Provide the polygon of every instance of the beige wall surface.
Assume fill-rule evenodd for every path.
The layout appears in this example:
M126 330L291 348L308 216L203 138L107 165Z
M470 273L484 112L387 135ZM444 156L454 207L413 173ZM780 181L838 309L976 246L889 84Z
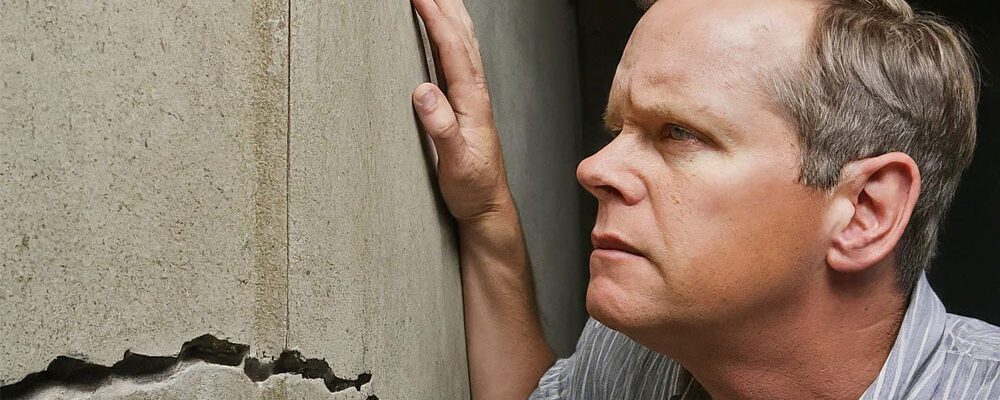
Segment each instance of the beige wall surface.
M433 185L433 171L410 105L409 92L427 77L420 32L408 1L277 1L45 2L0 0L0 261L0 385L11 385L62 355L110 367L128 351L150 355L176 355L183 344L205 333L249 346L249 356L267 361L288 348L327 362L339 378L371 373L371 383L336 396L377 396L384 399L468 398L468 383L458 265L452 225ZM579 114L573 9L561 0L469 1L480 34L512 186L523 217L535 270L546 333L561 355L570 351L584 319L582 290L586 282L573 173L579 152ZM283 374L255 384L237 367L185 362L139 380L115 375L88 387L49 388L44 397L127 398L210 398L229 390L235 398L307 398L324 388L311 379L295 381Z
M252 345L257 354L273 354L284 347L285 279L285 166L287 46L286 8L278 2L95 2L85 1L40 2L24 0L0 2L0 74L0 321L0 383L8 384L42 368L57 355L71 355L109 366L127 349L144 354L173 354L188 340L207 332Z
M430 169L421 147L421 138L410 102L410 91L427 78L419 31L407 1L341 1L297 0L292 3L291 133L289 198L290 246L290 345L310 354L333 356L354 374L372 370L374 391L379 397L399 399L467 398L468 389L461 290L455 243L444 206L437 203Z

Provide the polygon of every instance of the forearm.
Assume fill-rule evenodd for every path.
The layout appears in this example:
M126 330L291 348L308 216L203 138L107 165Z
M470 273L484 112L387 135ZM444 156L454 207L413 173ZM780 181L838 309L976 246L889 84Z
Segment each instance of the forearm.
M522 399L528 396L544 373L554 363L554 355L544 339L536 306L531 271L523 235L513 203L507 209L499 211L472 223L464 222L459 224L459 234L470 373L473 397L478 400L487 399Z
M536 307L531 272L524 240L515 208L507 190L499 137L495 127L488 91L484 84L485 74L471 19L461 0L413 0L413 4L425 23L429 35L437 47L441 70L448 85L447 96L434 84L422 84L412 93L415 109L438 154L438 183L450 212L459 222L459 235L466 327L472 395L477 399L523 399L529 395L546 369L552 365L554 357L543 336Z

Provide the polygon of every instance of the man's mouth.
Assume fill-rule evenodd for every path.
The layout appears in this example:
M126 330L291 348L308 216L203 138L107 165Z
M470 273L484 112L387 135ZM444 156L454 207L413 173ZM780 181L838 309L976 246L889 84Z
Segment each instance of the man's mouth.
M600 255L617 256L634 256L643 257L643 254L633 246L616 234L603 232L601 233L594 232L591 237L594 250L594 254Z

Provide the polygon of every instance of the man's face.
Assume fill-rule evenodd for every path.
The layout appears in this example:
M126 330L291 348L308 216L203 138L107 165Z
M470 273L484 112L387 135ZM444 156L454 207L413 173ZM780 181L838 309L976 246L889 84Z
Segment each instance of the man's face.
M587 296L588 311L597 319L636 338L667 329L698 329L735 326L748 317L782 310L805 296L809 284L821 280L830 228L823 218L827 196L797 182L800 163L796 133L762 88L763 77L777 68L798 63L814 16L808 2L792 0L660 0L639 22L621 60L610 95L607 120L610 130L620 132L606 147L580 164L577 179L600 200L594 232L596 248L590 259L591 278Z

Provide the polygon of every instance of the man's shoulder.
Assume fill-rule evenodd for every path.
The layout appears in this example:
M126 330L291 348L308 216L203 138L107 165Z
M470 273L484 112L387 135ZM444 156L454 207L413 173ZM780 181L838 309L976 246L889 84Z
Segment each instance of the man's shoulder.
M953 355L974 360L989 362L1000 363L1000 327L985 322L977 319L948 313L942 346L944 350Z
M583 330L575 351L569 358L559 360L541 379L530 399L638 399L667 398L685 390L692 381L691 377L672 359L650 350L627 336L591 318Z

